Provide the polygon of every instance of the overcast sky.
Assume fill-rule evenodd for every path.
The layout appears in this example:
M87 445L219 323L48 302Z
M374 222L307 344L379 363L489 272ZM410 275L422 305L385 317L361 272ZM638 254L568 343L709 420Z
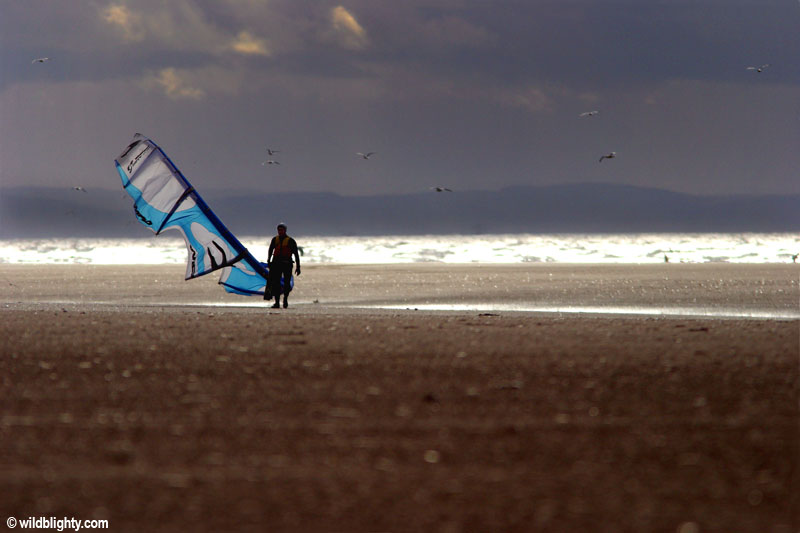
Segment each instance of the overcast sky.
M138 131L157 141L199 191L210 188L270 191L330 191L345 194L409 193L440 185L459 190L579 182L611 182L702 194L753 193L800 193L800 8L799 0L249 0L0 0L0 182L4 186L33 185L113 189L120 186L112 161ZM281 165L262 165L268 147L280 150L274 157ZM746 67L770 64L760 73ZM376 152L368 161L354 154ZM580 113L594 110L600 114L581 118ZM617 158L598 160L614 150Z

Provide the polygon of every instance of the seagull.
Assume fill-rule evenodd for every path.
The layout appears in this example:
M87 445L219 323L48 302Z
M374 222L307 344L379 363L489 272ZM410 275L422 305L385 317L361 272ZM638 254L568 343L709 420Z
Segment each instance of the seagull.
M609 154L602 156L599 160L599 162L602 162L603 159L612 159L616 157L616 152L610 152Z
M359 152L355 154L366 160L368 160L371 156L375 154L377 152L369 152L365 154L360 152Z
M85 193L89 192L84 188L80 186L75 186L71 188L74 189L72 190L79 191Z
M43 63L47 61L51 58L47 57L43 57L41 58L37 58L32 60L31 63Z
M437 186L436 187L432 187L429 189L434 190L437 192L454 192L450 189L445 187L441 187Z
M579 115L579 117L591 117L596 115L600 112L596 110L594 110L592 111L584 112Z
M275 150L268 148L267 149L268 155L272 156L273 155L280 152L280 150Z
M771 65L769 64L765 64L758 67L753 66L749 66L748 65L747 70L754 70L759 73L763 72L763 70L767 68Z
M279 165L281 164L277 161L273 160L267 160L263 162L262 161L262 166L269 165Z

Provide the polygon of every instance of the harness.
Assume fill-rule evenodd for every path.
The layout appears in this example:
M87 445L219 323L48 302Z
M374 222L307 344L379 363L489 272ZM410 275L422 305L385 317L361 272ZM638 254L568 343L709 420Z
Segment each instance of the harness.
M273 252L273 256L275 259L286 260L291 261L293 253L291 245L291 238L287 235L282 239L278 236L273 237L273 242L275 245Z

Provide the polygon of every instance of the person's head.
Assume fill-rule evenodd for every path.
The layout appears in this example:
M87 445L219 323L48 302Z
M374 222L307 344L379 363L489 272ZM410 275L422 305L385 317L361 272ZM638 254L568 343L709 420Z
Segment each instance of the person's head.
M279 223L277 226L278 235L280 236L284 236L286 233L287 226L283 223Z

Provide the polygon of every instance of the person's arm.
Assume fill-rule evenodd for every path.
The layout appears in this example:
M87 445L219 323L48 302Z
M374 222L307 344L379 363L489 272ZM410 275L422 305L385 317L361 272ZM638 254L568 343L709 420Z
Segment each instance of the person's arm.
M270 243L269 249L268 252L268 263L271 263L273 253L275 246L275 238L273 238Z
M293 252L295 260L295 273L296 275L300 275L301 271L300 264L300 260L297 246L296 241L292 240L293 246Z

